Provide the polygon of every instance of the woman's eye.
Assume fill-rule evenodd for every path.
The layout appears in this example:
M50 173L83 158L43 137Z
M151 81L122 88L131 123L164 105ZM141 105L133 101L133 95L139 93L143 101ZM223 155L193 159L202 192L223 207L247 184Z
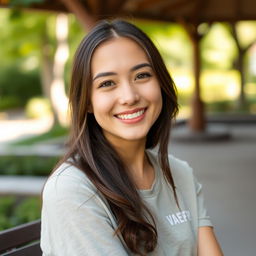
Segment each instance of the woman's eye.
M104 87L108 87L114 85L114 82L110 80L106 81L105 81L101 83L100 82L99 88Z
M146 73L141 73L136 76L135 80L140 79L142 79L147 78L153 76L149 73L145 72Z

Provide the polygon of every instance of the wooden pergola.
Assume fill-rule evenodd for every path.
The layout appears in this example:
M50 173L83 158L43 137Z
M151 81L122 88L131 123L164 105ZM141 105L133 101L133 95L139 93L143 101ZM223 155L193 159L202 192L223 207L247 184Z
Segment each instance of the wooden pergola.
M205 116L203 104L200 92L200 54L199 43L203 35L199 33L198 26L203 23L222 22L229 22L234 24L236 21L247 20L256 20L256 0L45 0L40 3L35 3L28 6L19 6L21 7L62 12L70 12L74 14L87 31L94 25L97 20L106 18L121 17L127 19L141 19L170 22L177 22L183 25L187 32L191 40L193 47L193 60L195 87L191 108L192 114L189 120L189 127L192 132L204 132L206 128ZM11 0L0 0L0 7L10 7Z

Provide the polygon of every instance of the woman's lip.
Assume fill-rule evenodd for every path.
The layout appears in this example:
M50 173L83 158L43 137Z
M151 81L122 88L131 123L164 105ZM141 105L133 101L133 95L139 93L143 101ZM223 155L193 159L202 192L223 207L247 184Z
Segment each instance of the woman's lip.
M133 110L129 110L124 112L121 112L117 114L115 114L115 116L122 115L132 114L140 111L146 109L144 110L148 109L145 107L143 108L138 108Z
M143 113L138 116L130 118L122 118L122 117L117 115L117 116L114 117L121 122L125 124L134 124L138 123L143 120L146 114L146 112L147 108L142 108L140 111Z

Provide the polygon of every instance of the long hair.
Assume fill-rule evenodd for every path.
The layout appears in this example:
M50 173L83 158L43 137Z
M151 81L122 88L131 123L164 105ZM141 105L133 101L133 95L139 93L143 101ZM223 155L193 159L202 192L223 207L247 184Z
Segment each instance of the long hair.
M158 157L164 176L171 186L173 190L176 202L178 204L174 182L169 165L168 158L168 143L172 120L175 116L178 110L176 92L175 86L157 49L147 35L135 26L125 21L119 20L115 20L111 22L107 21L100 21L87 35L80 44L75 55L73 66L69 99L70 101L71 123L71 129L69 145L69 149L67 153L59 163L70 162L84 172L92 182L100 193L106 198L113 213L116 218L118 225L114 235L121 234L127 246L133 253L143 256L154 250L157 243L157 232L153 216L144 204L141 199L135 185L129 175L128 167L124 164L120 157L104 136L101 128L98 124L93 114L89 113L91 89L92 85L91 62L94 51L101 44L116 37L125 37L133 40L140 45L147 55L160 84L163 104L161 112L158 118L150 129L146 139L146 149L153 148L158 145Z

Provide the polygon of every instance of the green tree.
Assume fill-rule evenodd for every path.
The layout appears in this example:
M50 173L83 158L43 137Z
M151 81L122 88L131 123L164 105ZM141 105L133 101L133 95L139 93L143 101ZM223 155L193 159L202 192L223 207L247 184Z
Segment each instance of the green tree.
M227 25L220 23L213 23L209 32L202 40L201 48L202 50L202 64L204 68L223 69L228 69L232 68L233 62L236 55L236 46L231 35L227 30Z
M154 42L158 48L166 63L170 67L190 67L191 63L190 59L192 58L191 44L190 44L188 36L186 32L182 26L176 23L169 23L137 22L136 24L144 31L147 33Z
M25 11L20 9L13 9L11 10L4 10L1 19L0 29L3 32L0 36L1 43L0 51L2 58L2 68L7 65L14 66L14 64L19 68L26 71L37 69L40 71L41 82L44 95L51 100L54 116L56 122L60 121L60 113L63 113L62 106L67 104L65 93L64 71L65 65L68 59L68 32L64 38L61 38L63 33L57 36L56 27L59 14L54 13ZM66 32L70 26L77 32L78 37L73 33L71 34L72 38L70 41L73 48L74 42L78 42L74 38L82 39L79 32L83 30L75 23L73 17L68 18L66 15L62 15L62 21L57 24L63 28L63 19L66 19ZM56 104L60 98L62 94L62 103ZM63 47L65 47L65 54L63 51ZM70 25L68 20L69 18L71 20ZM63 105L63 98L66 103ZM65 60L62 58L66 54ZM19 4L24 1L18 1ZM63 60L63 64L59 63ZM60 48L63 52L60 53ZM53 88L55 85L55 90Z
M254 21L240 21L242 22L230 23L230 25L229 30L231 34L232 35L237 48L237 58L235 64L236 69L239 71L240 75L240 93L238 101L238 106L241 108L245 107L247 102L246 101L245 92L246 74L248 70L248 67L246 67L246 63L245 59L249 49L256 43L256 22Z

